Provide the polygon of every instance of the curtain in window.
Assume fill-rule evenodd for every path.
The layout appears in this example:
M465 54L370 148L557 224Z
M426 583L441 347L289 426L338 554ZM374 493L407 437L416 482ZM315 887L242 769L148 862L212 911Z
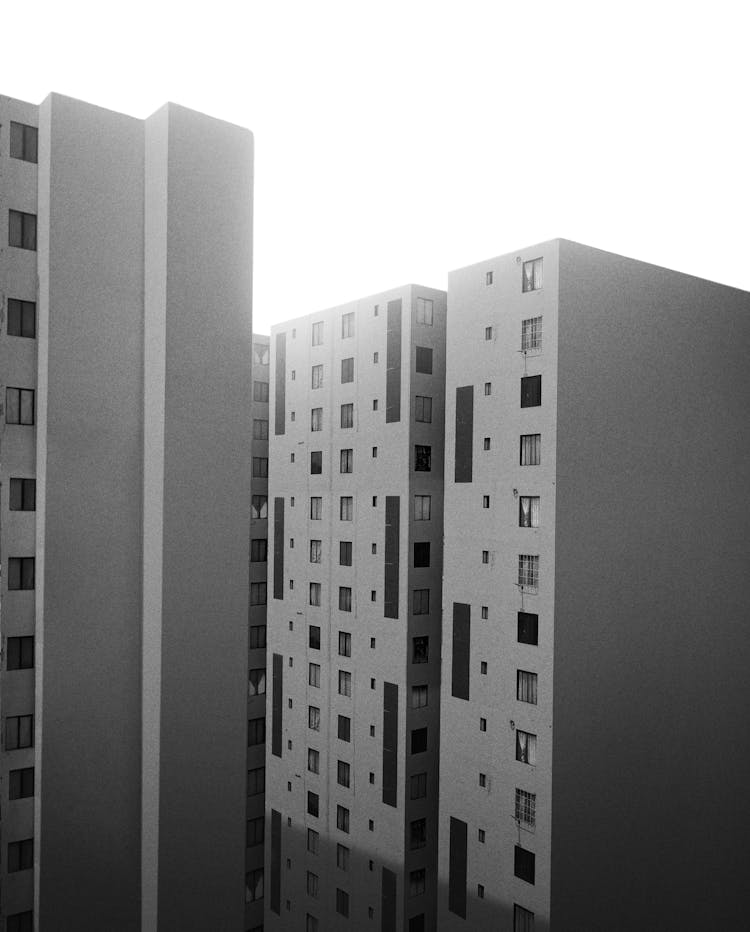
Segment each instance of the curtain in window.
M538 527L540 519L540 497L531 497L530 502L531 507L530 514L530 527Z

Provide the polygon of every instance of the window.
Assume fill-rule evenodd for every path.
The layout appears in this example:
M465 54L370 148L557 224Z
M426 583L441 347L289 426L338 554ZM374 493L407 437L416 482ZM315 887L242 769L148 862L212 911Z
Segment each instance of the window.
M36 238L37 230L37 217L35 215L14 210L9 210L9 246L30 250L36 250L37 246Z
M309 772L319 774L320 759L320 755L318 750L312 748L308 748L308 761L307 768Z
M493 336L493 327L489 326L485 328L485 340L488 341L492 340Z
M340 422L341 428L353 428L353 411L354 405L351 403L341 405L340 414Z
M349 717L338 714L337 733L338 739L343 741L350 742L351 738L351 721Z
M319 880L318 875L307 870L306 879L306 884L307 894L317 899L319 892Z
M415 367L417 373L432 374L433 368L433 352L431 348L416 346L416 362Z
M10 157L16 159L37 163L38 138L38 131L36 127L11 121L10 126Z
M310 520L322 520L322 497L310 497Z
M412 729L411 734L411 753L414 754L426 752L427 748L427 727L422 727L424 728Z
M349 917L349 894L345 891L337 887L336 892L336 912L345 917Z
M486 774L482 773L479 773L479 785L482 789L487 787L487 778Z
M429 636L412 637L412 663L428 663L429 645Z
M540 406L542 401L542 375L536 375L534 376L526 376L521 378L521 408Z
M518 642L533 645L538 645L538 614L523 612L518 612L518 619L517 638Z
M351 697L351 672L340 670L338 674L338 693L343 696Z
M10 557L8 561L8 590L35 590L35 558L31 557Z
M541 350L542 344L542 316L532 318L522 321L521 349L525 353Z
M433 301L429 299L417 297L416 302L416 320L418 324L433 326Z
M340 549L340 565L345 566L352 566L352 541L339 541Z
M291 372L291 380L294 381L296 380L296 370L292 369Z
M249 848L262 844L264 840L264 829L265 821L263 815L246 821L246 847Z
M413 606L412 610L413 614L429 614L429 601L430 589L415 589L413 592Z
M15 478L10 478L9 507L11 511L35 511L35 499L36 483L35 479Z
M518 562L518 585L525 590L530 591L537 591L539 582L539 555L519 555Z
M427 707L428 703L428 684L412 686L411 693L411 703L413 709Z
M268 425L269 423L267 419L253 419L253 439L260 440L268 440Z
M378 364L379 360L379 354L377 351L373 353L373 364Z
M321 722L320 709L314 706L308 706L308 727L310 730L319 731Z
M305 932L319 932L319 928L318 919L310 914L306 914L306 928Z
M29 869L33 868L33 838L9 843L8 846L8 873Z
M7 916L6 932L33 932L33 911L30 910L13 914Z
M321 630L319 626L311 625L309 627L309 648L312 649L320 650L321 640L320 636L321 634Z
M516 729L516 760L531 765L535 765L536 761L536 743L537 739L536 735Z
M414 568L429 567L430 565L430 542L414 542L414 547L413 551L414 557Z
M294 410L293 409L290 413L290 418L291 422L295 422L296 418L296 414Z
M251 505L251 515L253 519L267 519L267 496L263 495L253 495Z
M323 344L323 330L324 322L320 321L312 324L312 345L314 346Z
M531 884L535 884L535 854L517 845L514 850L514 872L515 876Z
M262 381L253 381L253 401L255 402L268 403L269 399L269 383Z
M488 607L486 606L481 606L481 617L484 621L488 619Z
M319 795L308 790L307 799L307 813L315 817L319 817Z
M340 452L340 473L353 473L353 449L342 449Z
M29 338L33 339L36 335L36 303L9 298L7 302L8 317L7 324L7 332L8 336Z
M414 520L430 520L431 514L431 495L414 495Z
M311 539L310 542L310 555L309 559L311 563L321 563L322 545L322 541Z
M322 474L322 451L311 451L310 456L310 474Z
M265 695L266 691L266 673L265 668L258 668L249 670L249 696Z
M542 257L536 259L523 262L522 292L529 292L542 289Z
M307 851L313 854L319 854L319 833L311 828L307 828Z
M487 451L491 449L491 438L489 437L485 437L483 441L483 448L486 452Z
M311 387L313 390L318 389L323 387L323 364L312 366L311 373Z
M33 766L9 771L9 799L13 800L30 797L34 797L34 779L35 773Z
M311 409L311 431L322 431L323 408L319 407Z
M414 800L415 799L425 798L427 795L427 772L421 772L411 776L410 781L410 799Z
M250 605L263 605L267 604L267 586L266 582L251 582L250 589Z
M246 873L246 903L256 902L264 898L264 868L258 868Z
M517 700L537 705L537 674L530 672L521 670L517 670Z
M340 805L337 805L337 828L344 832L349 833L350 829L350 814L348 809Z
M252 476L255 478L268 478L268 457L252 457Z
M412 871L409 873L409 896L414 896L424 894L425 890L425 869L424 868Z
M540 465L541 445L541 434L533 434L531 435L521 435L520 440L520 466Z
M341 335L342 339L353 337L355 330L355 316L354 312L348 312L350 313L343 314L341 320Z
M490 496L488 495L483 495L483 508L488 509L490 506Z
M248 720L248 746L253 746L265 743L265 717L259 717Z
M29 426L34 424L35 398L35 390L11 387L6 387L6 423Z
M486 835L485 830L483 829L478 829L478 842L481 843L485 843Z
M428 396L415 396L415 420L419 422L432 423L432 398Z
M423 913L409 918L408 932L425 932L425 914Z
M353 520L353 497L349 496L342 496L340 499L340 520L345 521L349 521Z
M337 763L337 781L339 785L348 788L350 787L350 778L351 768L349 763L339 760Z
M338 637L338 656L351 657L351 633L340 631Z
M483 675L487 675L488 670L488 666L486 661L481 661L480 664L480 674Z
M354 382L354 357L350 357L341 360L341 384Z
M515 794L515 819L519 822L531 827L535 826L535 814L536 794L527 792L516 787Z
M372 404L372 409L375 411L379 410L378 409L378 399L373 399Z
M480 732L486 732L487 730L487 719L483 717L480 717Z
M253 363L256 365L260 365L265 366L269 365L269 345L265 344L253 343Z
M489 551L487 550L483 550L482 553L482 563L485 564L489 564Z
M265 766L260 767L248 770L247 777L247 796L252 796L259 795L265 792Z
M339 587L339 610L349 612L352 610L352 589L349 587Z
M431 471L431 446L421 445L415 445L415 463L414 467L415 471Z
M320 665L312 662L309 665L308 684L313 687L320 688Z
M426 846L426 819L422 818L410 822L410 850L416 850Z
M514 919L513 932L535 932L535 915L536 914L514 903Z
M11 750L30 747L33 747L33 715L23 715L21 716L12 716L6 717L5 741L5 750Z
M264 538L260 539L251 539L251 562L267 562L267 539Z
M249 647L252 649L264 649L266 646L266 625L256 625L249 628Z
M519 527L535 528L539 526L540 512L540 497L536 496L521 496L519 500Z

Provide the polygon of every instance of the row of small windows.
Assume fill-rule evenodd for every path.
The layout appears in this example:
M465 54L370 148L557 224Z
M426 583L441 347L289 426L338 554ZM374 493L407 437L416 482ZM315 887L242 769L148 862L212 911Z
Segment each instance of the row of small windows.
M432 299L416 298L416 323L432 327L434 306ZM341 339L355 337L355 312L348 312L341 315ZM311 344L315 346L322 345L324 341L324 321L312 323L311 334ZM379 305L375 305L373 316L379 316ZM293 338L297 332L293 331Z
M412 594L412 615L418 615L430 614L430 589L413 589ZM352 612L352 588L340 586L338 590L338 607L341 612ZM309 582L309 605L313 607L322 607L322 584L318 582ZM265 583L251 583L251 597L250 604L266 604L266 602L253 602L253 586L263 587L258 590L259 597L267 598Z
M521 330L521 351L525 354L540 352L542 347L542 316L523 320ZM494 331L492 326L485 326L485 340L489 341L494 339Z
M522 292L524 293L542 289L543 276L543 258L538 258L523 262L522 267ZM494 284L494 272L490 270L485 273L485 281L487 286Z
M539 527L540 517L540 496L519 496L519 505L518 522L520 527L525 527L534 528ZM483 509L490 509L490 495L483 495L482 499ZM489 562L487 558L483 558L483 562ZM483 551L483 553L488 555L488 551Z
M533 376L525 376L521 378L520 406L523 408L540 406L542 402L542 379L541 375L535 375ZM492 393L492 382L484 382L484 395L489 397Z
M414 495L414 521L431 520L431 495ZM264 520L268 518L268 495L251 495L251 518L255 520ZM354 500L352 496L340 496L339 519L347 522L353 520L353 504ZM322 520L323 508L323 500L321 496L311 496L310 501L310 520ZM293 507L294 504L293 497L290 502ZM310 460L312 466L314 461ZM429 458L429 451L426 456ZM430 450L429 446L426 450Z

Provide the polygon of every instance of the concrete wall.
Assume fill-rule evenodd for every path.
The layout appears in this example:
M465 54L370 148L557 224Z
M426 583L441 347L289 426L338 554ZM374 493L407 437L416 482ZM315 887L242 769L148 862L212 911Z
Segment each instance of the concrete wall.
M563 241L560 245L560 329L559 344L554 739L552 922L558 932L647 928L657 930L728 929L746 926L750 811L746 789L750 772L750 733L747 729L750 604L747 493L750 477L747 419L750 336L750 296L742 292Z

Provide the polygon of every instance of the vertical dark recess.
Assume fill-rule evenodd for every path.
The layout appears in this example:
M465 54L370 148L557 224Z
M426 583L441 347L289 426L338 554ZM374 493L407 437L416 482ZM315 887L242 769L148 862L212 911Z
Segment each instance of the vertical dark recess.
M462 603L453 603L452 674L452 696L465 700L469 700L470 650L470 605Z
M396 496L386 496L385 521L384 583L384 618L399 618L399 556L400 518L400 498Z
M392 871L382 866L381 875L381 932L396 932L397 881L396 874Z
M272 664L272 755L282 757L282 702L283 680L283 656L274 652Z
M397 794L398 724L398 686L392 683L384 682L383 687L383 747L382 770L382 802L395 808L397 804Z
M272 808L271 817L271 867L270 890L270 907L273 912L280 916L280 902L281 850L281 813Z
M466 888L467 872L467 824L460 820L450 817L449 857L449 899L448 906L449 910L462 918L466 918L466 912L467 892Z
M276 333L275 386L275 435L285 435L285 393L286 371L286 333Z
M464 386L456 388L455 462L455 482L472 482L473 455L473 408L474 386Z
M387 359L386 382L386 423L400 422L401 386L401 352L402 330L402 304L401 299L388 302L387 311Z
M273 595L274 599L283 599L284 595L284 497L274 497L274 539L273 546L274 550Z

